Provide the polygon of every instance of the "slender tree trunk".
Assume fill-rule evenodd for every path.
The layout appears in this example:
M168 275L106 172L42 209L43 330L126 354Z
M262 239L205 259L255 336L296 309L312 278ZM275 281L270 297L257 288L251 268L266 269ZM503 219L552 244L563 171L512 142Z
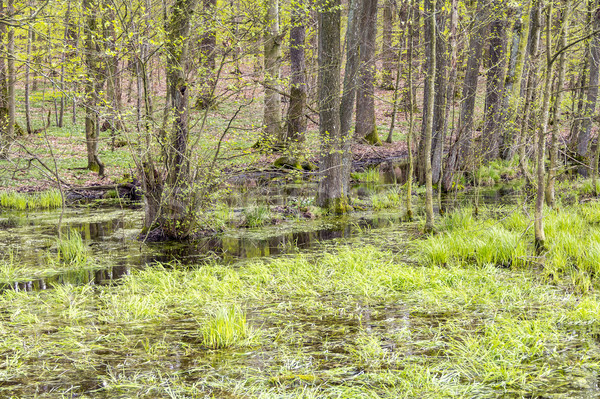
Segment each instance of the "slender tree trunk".
M291 78L290 91L290 100L287 117L287 136L284 141L285 147L292 146L299 147L304 140L307 123L305 115L306 100L307 94L306 76L305 45L306 29L305 25L306 11L304 1L300 0L293 3L291 20L290 41Z
M431 162L432 164L432 179L433 183L438 183L441 179L444 141L446 136L446 110L448 75L448 56L446 43L448 39L445 34L445 27L448 14L445 7L445 0L437 0L436 11L436 33L437 37L435 42L436 60L436 74L434 91L435 95L434 104L434 113Z
M522 8L519 8L517 17L513 26L512 41L508 68L505 79L502 98L502 111L500 115L500 120L497 126L499 141L499 150L503 159L508 160L514 156L514 141L516 130L514 123L515 106L514 102L513 88L517 78L517 70L522 38Z
M340 119L342 146L343 176L343 191L347 197L349 193L349 186L352 161L352 154L350 149L352 141L351 133L350 132L353 120L353 113L356 97L357 76L358 72L360 47L359 40L360 13L361 11L360 0L350 0L348 18L348 26L346 32L346 62L344 71L343 92L341 99L340 110Z
M83 8L87 18L85 29L85 45L86 53L85 60L87 73L85 85L85 107L86 111L85 124L85 131L88 163L87 168L92 171L97 172L103 176L103 165L100 161L98 155L98 130L96 126L98 121L97 114L98 101L97 94L99 87L98 77L99 49L96 38L97 32L97 16L98 4L93 0L83 0Z
M579 74L576 85L575 96L573 111L572 111L574 115L569 136L569 146L575 154L577 150L577 144L579 133L583 120L583 110L585 106L585 98L589 68L589 56L586 55L579 68Z
M407 40L409 40L409 34L404 34L402 42L401 40L402 45L397 54L396 77L394 85L392 80L390 84L393 84L394 88L392 103L392 109L390 125L387 137L385 141L388 143L392 143L398 109L399 93L400 89L401 71L402 71L401 64L403 61L403 54L407 46ZM389 68L390 74L393 68ZM391 47L388 51L392 51ZM412 101L412 97L409 101Z
M432 171L431 163L432 135L434 120L434 83L436 71L436 25L435 21L436 5L432 0L431 7L431 12L429 16L430 20L430 31L431 43L429 47L429 66L427 76L429 93L428 91L427 114L425 132L425 149L424 153L425 169L426 201L426 213L425 232L433 232L434 228L433 196Z
M61 55L60 82L60 87L61 93L59 114L58 123L58 127L62 129L64 121L65 103L65 67L67 56L67 50L63 48ZM73 29L70 22L71 12L71 1L69 0L67 4L67 10L65 14L64 25L64 30L63 39L67 45L72 45L72 35Z
M550 152L550 161L546 185L546 193L545 195L546 203L550 208L554 208L555 204L555 182L558 158L558 136L560 132L561 110L563 95L563 90L566 72L566 52L564 51L559 55L558 76L556 87L556 93L552 113L552 128ZM566 0L561 13L560 48L566 48L570 28L571 0Z
M449 44L450 46L450 57L449 78L446 93L445 126L444 131L448 131L450 118L452 118L452 132L454 129L454 108L456 84L457 80L458 58L458 4L458 0L452 0L451 5L450 32ZM444 177L444 171L440 168L440 190L448 191L453 187L447 186L446 187L447 181ZM450 114L452 107L452 117ZM440 210L442 209L440 203Z
M199 109L204 109L213 105L214 101L214 94L216 82L215 76L216 58L216 37L217 33L212 20L212 15L216 12L217 0L203 0L203 13L204 31L200 43L200 69L199 73L200 81L200 93L196 103L195 107Z
M526 167L526 155L527 139L536 125L530 125L534 122L535 116L532 110L536 95L535 87L537 78L539 46L541 30L541 19L542 7L541 0L533 0L530 16L530 29L528 43L528 59L525 66L527 78L525 89L525 101L522 114L522 121L520 135L520 141L518 151L520 168L527 184L531 184L533 179Z
M0 159L7 159L9 156L9 151L11 143L11 139L8 133L8 98L7 71L6 64L7 58L1 54L6 54L7 47L5 39L6 41L7 24L0 22ZM3 0L0 0L0 6L2 14L6 15L6 8Z
M414 171L413 142L412 144L414 125L414 104L413 81L413 66L412 61L414 42L414 28L412 22L412 18L411 14L415 12L415 0L411 0L407 27L408 31L408 47L407 56L408 62L407 67L408 98L409 128L407 134L407 145L409 168L408 167L406 190L407 188L406 203L406 217L410 222L413 218L412 203L412 184Z
M118 69L119 65L119 56L117 53L117 41L115 27L113 22L115 18L114 12L110 10L103 19L105 41L109 50L111 55L107 56L106 66L107 94L107 103L109 107L106 118L113 136L113 142L116 129L121 131L123 127L120 120L121 108L121 81Z
M319 20L319 95L321 150L320 172L321 176L318 187L317 200L318 206L328 209L335 213L344 213L348 211L347 193L344 192L343 143L344 139L341 135L340 104L340 91L341 35L340 31L341 23L340 0L323 0L320 5Z
M264 72L265 76L264 81L265 88L264 93L264 115L263 119L264 131L263 144L274 146L280 142L282 129L280 87L279 83L280 75L280 56L281 39L279 31L279 0L266 0L266 26L264 36Z
M444 187L451 188L453 185L453 177L457 170L465 171L474 169L476 155L473 143L473 120L480 65L486 25L484 22L489 11L487 0L478 0L474 18L474 30L470 38L468 62L463 86L462 97L463 101L460 114L456 142L451 149L444 172Z
M538 253L545 249L545 236L543 222L543 212L545 185L545 157L546 137L549 121L551 92L552 84L552 47L551 43L552 9L552 2L549 2L547 8L546 33L546 73L544 83L544 92L541 112L542 122L538 129L537 150L537 190L535 210L535 220L534 224L535 236L535 247Z
M583 176L588 176L588 169L592 168L591 164L594 159L588 159L589 144L591 133L593 116L595 112L598 95L598 90L600 67L600 34L596 34L593 38L590 44L589 57L589 80L586 98L584 116L581 128L579 131L577 147L577 157L583 164L578 169L578 173ZM596 0L592 12L592 30L597 32L600 28L600 0Z
M31 49L33 37L33 29L30 25L28 28L27 43L26 52L25 75L24 91L25 99L25 108L26 126L26 130L27 134L32 134L31 117L30 94L30 71L31 53Z
M393 30L395 10L395 0L385 0L383 15L383 26L382 49L383 64L381 82L381 86L383 89L390 90L394 89L393 75L394 61L394 51L392 42L393 40Z
M15 52L14 48L15 42L14 34L15 28L9 25L8 30L7 55L7 70L8 92L8 124L7 133L10 140L15 137L15 100L16 91L15 93L16 86L15 63ZM7 9L9 19L10 18L14 18L15 12L13 0L8 0Z
M375 117L375 100L374 95L376 62L375 57L377 26L377 8L378 0L363 0L363 9L360 22L360 68L358 76L358 82L356 112L356 121L355 136L360 139L365 141L370 144L381 144L378 134Z

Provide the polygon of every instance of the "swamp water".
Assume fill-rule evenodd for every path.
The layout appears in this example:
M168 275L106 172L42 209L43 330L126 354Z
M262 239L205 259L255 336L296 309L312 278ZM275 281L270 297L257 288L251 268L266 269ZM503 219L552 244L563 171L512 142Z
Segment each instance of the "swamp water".
M230 229L219 235L186 244L142 244L135 239L141 222L141 210L67 208L62 225L80 233L90 250L87 264L75 268L55 261L56 225L61 212L0 213L0 251L21 268L0 271L4 289L0 298L0 397L173 398L222 398L509 397L599 397L600 333L597 322L600 304L594 295L583 297L538 280L532 271L502 269L495 267L422 267L412 254L411 245L419 231L418 223L402 223L398 211L362 212L340 219L295 220L255 229ZM236 208L249 201L278 206L312 196L312 187L294 186L233 195L229 203ZM493 192L481 194L481 203L514 205L514 196ZM474 199L468 196L447 199L447 208L459 208ZM381 190L366 186L355 190Z

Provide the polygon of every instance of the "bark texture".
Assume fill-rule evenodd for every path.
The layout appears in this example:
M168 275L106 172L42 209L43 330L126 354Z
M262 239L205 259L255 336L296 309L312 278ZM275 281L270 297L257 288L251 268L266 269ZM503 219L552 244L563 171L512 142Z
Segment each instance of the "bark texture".
M374 96L375 78L375 71L376 67L375 60L376 41L377 31L377 8L378 0L363 0L363 8L360 20L360 68L358 76L358 82L356 112L356 121L355 136L359 139L363 140L371 144L381 144L378 134L375 117L375 100Z
M317 205L336 213L344 213L348 211L347 194L344 190L343 156L344 146L344 139L341 135L340 104L340 99L341 25L340 0L322 1L319 16L319 43L318 47L319 75L318 85L319 89L319 103L321 146L320 177L317 195Z
M307 95L305 50L306 30L306 14L305 5L302 0L298 0L293 3L291 20L290 41L290 66L291 70L290 75L291 82L290 87L290 100L287 117L287 134L284 141L285 147L293 146L297 147L303 142L307 124L305 114L306 101Z

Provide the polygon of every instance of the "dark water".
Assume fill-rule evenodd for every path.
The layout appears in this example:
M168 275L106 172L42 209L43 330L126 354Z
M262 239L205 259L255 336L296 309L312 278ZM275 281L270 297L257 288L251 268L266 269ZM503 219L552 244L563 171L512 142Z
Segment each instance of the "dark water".
M85 242L90 248L94 263L90 268L65 271L45 271L43 278L20 279L3 287L21 290L41 290L56 284L108 284L130 273L132 268L139 268L156 262L173 263L184 266L213 261L232 264L241 260L282 255L300 251L315 250L327 241L335 240L342 241L362 236L367 232L393 228L406 231L415 230L415 225L404 223L402 219L403 209L393 209L379 212L365 211L338 218L327 217L315 220L284 220L277 224L252 229L240 228L231 228L222 233L184 243L143 243L137 238L144 213L139 209L96 208L67 208L63 216L62 231L74 230L80 233ZM5 257L12 255L23 264L35 269L44 264L55 251L60 211L18 212L0 210L0 254ZM268 187L238 188L225 200L239 214L244 207L260 205L277 206L299 206L308 202L315 196L316 184L308 183ZM445 211L475 204L491 204L495 205L514 204L518 194L510 189L499 189L443 197L442 202ZM354 198L367 198L376 193L390 189L395 185L364 184L352 187ZM421 207L417 196L414 209L418 212Z

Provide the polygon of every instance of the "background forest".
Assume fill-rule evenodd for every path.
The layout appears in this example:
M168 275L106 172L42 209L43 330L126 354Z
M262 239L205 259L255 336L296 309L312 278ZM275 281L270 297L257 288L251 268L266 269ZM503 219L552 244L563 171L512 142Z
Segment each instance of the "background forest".
M540 217L543 198L553 207L555 181L568 175L597 176L595 129L600 50L600 14L597 2L530 2L522 4L505 1L460 2L372 1L343 3L196 1L121 3L117 1L3 3L0 111L5 121L1 131L4 186L39 186L47 182L92 183L91 175L73 171L84 168L114 182L134 178L142 184L146 207L146 228L160 226L167 237L187 237L197 226L198 213L211 202L222 182L249 165L264 167L270 153L280 154L277 165L292 168L314 169L313 161L321 167L318 206L345 212L352 161L371 153L380 158L407 157L403 180L410 174L427 187L427 198L433 198L432 185L445 192L480 183L480 170L489 165L512 165L529 185L537 185ZM426 206L429 230L433 227L431 199ZM538 240L543 242L543 230L538 225Z

